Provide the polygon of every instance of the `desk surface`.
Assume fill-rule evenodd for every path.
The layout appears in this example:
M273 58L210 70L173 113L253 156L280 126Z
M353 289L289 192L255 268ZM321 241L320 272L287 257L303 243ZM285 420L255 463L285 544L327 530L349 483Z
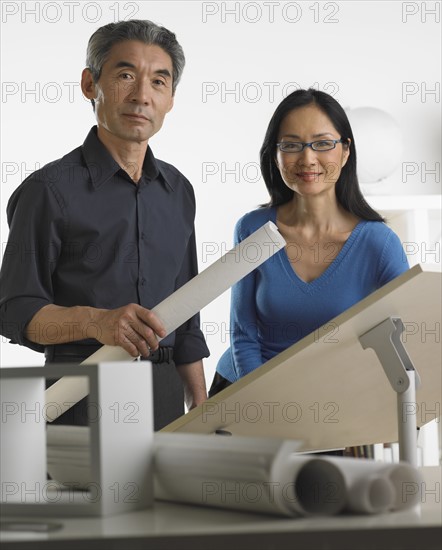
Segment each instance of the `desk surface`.
M335 517L284 519L270 516L158 502L152 509L104 518L39 518L38 524L49 523L59 525L60 529L47 533L25 532L1 532L1 550L36 550L40 549L87 550L140 550L227 549L256 550L267 549L314 550L318 549L361 550L440 550L442 546L441 467L422 468L424 477L420 509L374 516L342 515ZM11 521L15 518L2 518L2 522ZM25 518L16 519L24 523ZM34 517L29 523L37 522Z

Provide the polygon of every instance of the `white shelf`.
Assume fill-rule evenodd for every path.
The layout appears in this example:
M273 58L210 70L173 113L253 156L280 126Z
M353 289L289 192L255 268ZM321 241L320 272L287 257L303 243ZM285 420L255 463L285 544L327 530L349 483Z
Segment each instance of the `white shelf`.
M401 240L411 266L418 264L432 264L441 265L441 225L442 195L433 194L431 195L365 195L366 201L385 218L387 223L398 235Z

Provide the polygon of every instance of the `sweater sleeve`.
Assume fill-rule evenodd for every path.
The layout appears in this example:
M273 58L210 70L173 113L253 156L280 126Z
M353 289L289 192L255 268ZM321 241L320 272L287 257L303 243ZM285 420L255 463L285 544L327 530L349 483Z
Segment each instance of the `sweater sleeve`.
M258 324L256 308L256 283L257 271L256 269L232 287L231 300L230 325L231 335L231 346L234 366L238 379L259 367L263 364L258 334ZM235 246L247 237L250 232L243 229L242 220L240 220L235 227L234 238Z
M390 230L386 239L380 258L377 272L378 286L379 288L409 269L408 260L399 238L394 232Z

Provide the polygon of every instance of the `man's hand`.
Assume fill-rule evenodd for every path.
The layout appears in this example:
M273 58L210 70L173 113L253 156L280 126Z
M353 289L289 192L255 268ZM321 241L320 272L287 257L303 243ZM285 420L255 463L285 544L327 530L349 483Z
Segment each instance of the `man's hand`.
M125 349L128 353L134 357L141 355L145 357L149 356L149 350L155 351L158 347L157 335L162 338L167 334L163 325L156 315L151 311L137 304L131 304L114 310L96 310L95 316L95 322L100 329L100 337L97 338L101 343L111 345L118 345Z
M153 312L137 304L132 304L113 310L99 309L85 306L65 307L50 304L40 309L28 324L26 330L26 336L32 341L44 345L54 345L77 341L93 337L103 344L121 346L133 357L149 355L149 349L156 350L158 345L157 335L162 339L166 334L164 326Z

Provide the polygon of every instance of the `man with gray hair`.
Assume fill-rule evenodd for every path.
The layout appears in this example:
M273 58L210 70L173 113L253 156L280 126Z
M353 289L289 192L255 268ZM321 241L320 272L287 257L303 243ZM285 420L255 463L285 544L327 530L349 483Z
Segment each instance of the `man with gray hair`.
M104 344L121 346L134 357L141 356L152 361L155 429L160 429L184 413L184 398L190 409L207 399L202 361L209 353L196 315L158 343L165 334L163 325L150 309L198 273L194 227L195 203L193 187L176 168L155 158L149 144L150 138L161 129L165 115L172 109L176 89L185 63L183 51L172 32L147 20L132 20L109 24L98 29L90 39L87 51L87 67L83 70L81 83L83 94L91 101L97 123L90 131L83 145L30 175L12 195L7 208L10 233L0 277L2 292L0 303L1 333L11 341L45 353L46 362L81 362ZM88 424L86 399L59 418L60 423Z

